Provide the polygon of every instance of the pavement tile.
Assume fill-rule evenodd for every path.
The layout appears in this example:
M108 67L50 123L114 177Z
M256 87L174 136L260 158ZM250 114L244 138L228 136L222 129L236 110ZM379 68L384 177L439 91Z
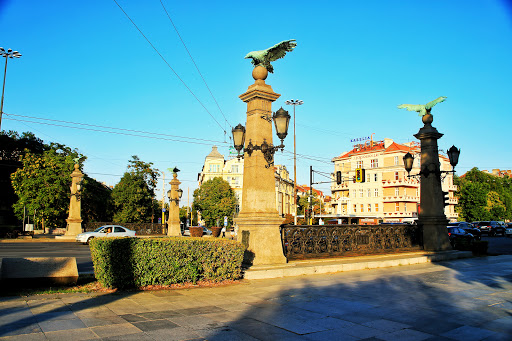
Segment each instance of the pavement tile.
M49 312L41 313L35 313L34 316L38 322L42 322L58 320L69 320L78 319L77 315L75 315L72 311L66 310L68 311Z
M39 326L41 327L42 331L46 333L47 332L53 331L73 329L86 328L86 326L80 319L76 318L76 319L59 320L55 320L39 322Z
M7 324L0 326L0 337L9 336L28 334L42 332L42 331L39 325L34 321L34 322L30 323L23 323L25 324L15 323Z
M229 323L229 327L234 329L245 334L258 339L275 340L297 340L301 338L301 336L296 334L266 323L252 319L248 318L245 318Z
M24 334L10 336L0 337L0 340L19 341L40 341L47 340L44 333L40 332L36 333Z
M181 309L175 310L179 313L185 316L192 316L200 314L204 314L220 312L224 312L225 310L221 308L215 306L211 306L205 305L207 306L203 306L194 308Z
M368 327L361 325L355 324L352 326L343 328L335 329L338 331L342 334L344 334L363 339L366 338L374 337L378 337L386 333L380 330L374 328Z
M350 341L361 340L360 338L348 335L339 331L340 330L327 330L329 331L325 331L313 333L305 335L300 339L302 340L323 341L327 340L346 341ZM369 340L371 339L366 339ZM379 339L374 339L377 340Z
M451 317L447 318L446 316L442 318L436 318L418 319L416 322L412 323L412 329L434 335L440 335L463 326L463 324L454 322Z
M209 341L252 341L261 340L246 334L234 329L227 327L222 328L209 330L200 330L196 331L200 334L200 336Z
M463 326L442 334L442 336L462 341L472 341L483 340L487 338L491 338L494 336L498 336L499 334L495 332L485 329L468 326Z
M178 327L170 329L159 329L150 331L146 331L145 334L152 338L154 340L179 341L184 340L190 341L193 340L205 340L198 332L184 327Z
M144 317L137 314L125 314L121 315L118 315L127 322L137 322L146 321L148 320Z
M88 327L93 327L107 325L126 323L126 320L116 315L112 316L92 317L82 317L80 318L84 324Z
M140 333L128 334L124 335L107 337L101 338L102 341L153 341L156 339L143 332L138 332Z
M123 324L119 324L103 326L93 327L90 328L93 332L101 338L115 337L128 335L131 334L142 334L142 331L133 325L129 323L125 323Z
M196 316L189 316L175 317L168 319L172 322L180 326L189 328L193 330L202 329L214 329L226 326L226 323L212 319L206 316L202 315L198 315Z
M414 330L410 329L403 329L397 331L377 336L377 338L387 341L422 341L433 337L433 335Z
M393 332L412 327L409 325L400 323L384 319L380 319L378 320L370 321L362 324L365 326L384 331L389 332Z
M481 325L480 327L494 331L503 333L507 333L512 334L512 316L507 316L509 317L505 317L494 320ZM512 340L512 336L511 334L511 338Z
M142 331L146 332L158 330L163 329L167 329L176 328L178 325L168 320L164 319L160 320L154 320L139 322L133 322L132 324L136 327Z
M57 340L67 341L71 340L75 341L82 340L89 340L98 339L98 336L91 330L86 328L84 329L62 330L50 332L45 332L45 336L46 336L48 340L54 340L59 341Z

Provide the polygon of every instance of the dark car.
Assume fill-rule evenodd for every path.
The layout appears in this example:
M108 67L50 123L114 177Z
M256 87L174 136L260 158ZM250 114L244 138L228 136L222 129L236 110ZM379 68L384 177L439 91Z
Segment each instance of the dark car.
M474 240L474 236L463 229L458 227L447 227L450 243L452 248L460 250L466 249L470 249L471 245L472 245Z
M454 222L448 224L448 227L458 227L463 229L467 232L473 235L476 240L481 240L481 232L478 228L472 227L474 226L470 223L466 222Z
M480 230L483 233L487 233L489 237L490 236L494 236L499 235L504 236L505 234L505 227L500 224L496 221L480 221L477 226Z

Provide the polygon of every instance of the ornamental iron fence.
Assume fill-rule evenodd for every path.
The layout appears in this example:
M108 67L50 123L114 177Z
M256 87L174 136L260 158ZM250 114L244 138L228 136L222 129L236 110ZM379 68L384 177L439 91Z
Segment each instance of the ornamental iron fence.
M119 225L124 227L128 229L136 231L136 235L164 235L165 233L164 229L162 225L157 223L124 223L102 222L90 222L82 224L84 232L93 231L101 226L108 225Z
M422 235L419 226L407 224L384 224L380 225L281 225L281 236L284 254L289 259L317 258L355 254L379 253L383 252L422 249Z

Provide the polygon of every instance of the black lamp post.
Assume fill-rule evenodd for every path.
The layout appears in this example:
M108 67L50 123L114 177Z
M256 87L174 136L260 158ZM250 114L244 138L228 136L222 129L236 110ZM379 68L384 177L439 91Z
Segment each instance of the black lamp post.
M3 83L2 93L0 107L0 132L1 130L1 121L3 113L3 109L4 95L6 76L7 64L8 58L20 58L22 55L17 51L12 51L12 49L8 49L7 51L2 47L0 47L0 56L5 57L6 61L5 62L4 74Z

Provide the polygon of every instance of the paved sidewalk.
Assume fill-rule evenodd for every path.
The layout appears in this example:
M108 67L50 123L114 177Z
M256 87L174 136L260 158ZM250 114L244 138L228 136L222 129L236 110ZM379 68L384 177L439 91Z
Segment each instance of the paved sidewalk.
M247 280L239 284L221 287L114 294L65 294L19 298L0 298L0 339L17 340L81 340L92 339L117 340L388 340L512 340L512 256L477 258L341 273L258 280Z

